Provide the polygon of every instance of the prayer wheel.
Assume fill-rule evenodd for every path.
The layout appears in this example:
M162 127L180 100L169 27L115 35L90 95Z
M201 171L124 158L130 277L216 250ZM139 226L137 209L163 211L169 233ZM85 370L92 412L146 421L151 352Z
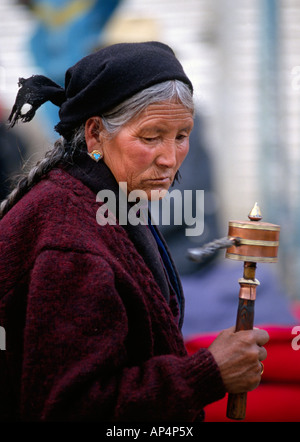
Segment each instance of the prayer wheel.
M278 225L261 222L262 217L257 202L248 216L249 221L229 221L228 236L232 241L232 245L226 249L226 258L244 262L244 271L243 278L239 279L240 288L239 295L239 300L236 323L236 332L243 330L249 330L253 329L254 317L254 307L256 296L256 288L259 284L259 280L255 279L256 263L276 263L278 251L280 228ZM241 394L228 394L227 417L231 419L241 420L245 418L246 411L247 393Z
M249 330L253 329L254 317L254 307L256 296L256 288L260 285L259 281L255 278L256 266L257 263L276 263L278 259L277 257L279 244L280 226L273 224L262 222L262 215L256 202L253 208L248 215L249 220L245 221L230 221L228 229L228 237L216 240L200 248L188 249L188 257L193 261L200 263L204 262L213 255L220 249L226 249L226 258L244 262L244 268L243 277L238 281L240 285L239 298L235 331ZM240 420L245 418L247 397L247 393L241 394L228 394L227 417L231 419L235 419Z

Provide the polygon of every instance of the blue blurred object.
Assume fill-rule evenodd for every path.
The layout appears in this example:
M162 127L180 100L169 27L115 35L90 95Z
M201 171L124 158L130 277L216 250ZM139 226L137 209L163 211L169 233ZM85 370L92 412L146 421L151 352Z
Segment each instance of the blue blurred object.
M109 19L119 4L121 0L32 0L31 4L32 11L38 20L38 26L36 31L31 40L31 46L32 52L38 65L44 69L48 76L61 84L66 69L78 61L78 60L92 52L99 43L101 32Z
M43 74L47 76L60 85L64 87L64 81L65 71L83 57L94 51L101 43L101 34L104 27L122 0L31 0L29 3L33 16L37 19L37 27L35 32L30 41L30 49L37 65L41 69ZM44 107L52 131L58 120L58 109L50 103Z

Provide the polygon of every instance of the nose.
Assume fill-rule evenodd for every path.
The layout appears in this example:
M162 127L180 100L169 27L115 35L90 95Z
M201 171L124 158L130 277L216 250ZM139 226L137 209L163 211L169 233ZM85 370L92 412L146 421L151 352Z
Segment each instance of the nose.
M172 168L176 167L177 163L177 157L176 152L177 148L176 143L174 140L170 140L163 143L161 146L156 159L156 163L161 167L168 168Z

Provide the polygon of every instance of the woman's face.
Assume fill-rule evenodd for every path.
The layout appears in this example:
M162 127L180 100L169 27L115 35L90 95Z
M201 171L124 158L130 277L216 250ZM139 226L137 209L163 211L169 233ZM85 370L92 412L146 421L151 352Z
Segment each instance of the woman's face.
M175 175L186 156L189 149L189 136L193 127L193 115L183 105L173 102L164 102L156 104L152 104L140 115L126 124L113 138L107 137L101 131L97 146L86 137L89 152L98 148L103 154L103 160L110 169L118 183L126 181L128 193L134 190L143 190L150 200L152 190L160 191L165 194L173 182Z

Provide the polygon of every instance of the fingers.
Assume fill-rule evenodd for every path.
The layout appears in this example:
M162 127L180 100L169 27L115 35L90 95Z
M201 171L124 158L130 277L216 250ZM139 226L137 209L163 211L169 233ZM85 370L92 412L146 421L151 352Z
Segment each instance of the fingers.
M235 327L231 327L222 331L213 342L209 348L219 367L220 371L226 390L231 393L239 393L253 390L258 386L261 380L262 366L261 361L265 360L267 356L267 352L264 346L269 340L269 334L264 330L257 329L250 330L246 330L235 332Z
M257 345L262 346L266 344L269 340L270 338L268 333L267 332L267 331L257 328L254 328L253 330L255 337Z
M260 345L265 345L269 340L269 335L267 331L263 329L261 329L257 327L253 327L253 330L241 330L244 332L251 332L253 331L255 336L257 340L257 344ZM233 326L223 330L227 332L232 332L234 333L236 329L236 326Z
M253 341L252 342L256 347L255 353L257 353L257 355L258 361L262 361L266 359L267 355L267 351L264 346L268 342L270 338L268 333L264 330L258 328L254 328L253 330L248 331L244 331L241 333L246 333L248 336L249 342Z
M267 351L264 347L260 347L258 356L258 360L260 361L264 361L267 357Z

